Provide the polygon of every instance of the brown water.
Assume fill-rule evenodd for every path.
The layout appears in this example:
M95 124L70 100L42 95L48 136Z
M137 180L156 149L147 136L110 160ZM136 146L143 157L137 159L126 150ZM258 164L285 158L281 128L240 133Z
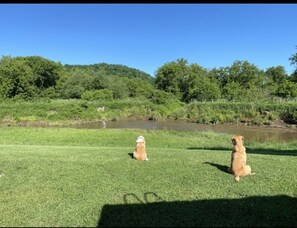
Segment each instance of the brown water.
M292 141L297 140L297 129L284 128L264 126L249 126L226 124L222 124L213 125L192 123L184 121L165 121L163 122L159 121L137 120L121 120L119 121L111 121L107 122L107 128L117 128L121 129L125 128L136 129L161 129L172 130L195 131L208 131L220 133L237 134L243 135L247 141L248 140L262 142L269 141L288 142ZM73 127L78 128L98 129L102 128L102 123L100 122L98 123L93 123L77 125Z

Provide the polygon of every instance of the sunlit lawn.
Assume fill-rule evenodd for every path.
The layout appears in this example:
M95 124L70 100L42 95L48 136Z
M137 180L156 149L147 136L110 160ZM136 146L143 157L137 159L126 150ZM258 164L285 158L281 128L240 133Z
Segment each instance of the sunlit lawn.
M231 143L231 135L208 132L183 132L173 131L98 129L99 130L44 128L0 128L0 172L6 174L0 178L0 226L51 226L73 227L79 226L172 226L297 226L297 174L296 170L297 160L297 142L287 143L274 143L263 145L252 142L246 142L248 161L256 175L243 177L238 184L226 170L230 163ZM136 138L140 133L146 137L149 162L132 160L129 154L133 152Z

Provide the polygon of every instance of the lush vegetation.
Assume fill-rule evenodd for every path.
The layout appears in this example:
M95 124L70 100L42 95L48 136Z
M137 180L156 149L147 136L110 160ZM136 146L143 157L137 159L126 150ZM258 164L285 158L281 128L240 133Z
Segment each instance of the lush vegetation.
M34 124L43 125L55 125L76 124L96 122L106 119L109 121L116 120L154 120L158 121L173 120L182 120L205 124L218 124L229 123L251 125L268 125L273 126L285 123L290 124L297 124L297 115L296 102L230 102L225 101L207 102L194 102L186 104L182 102L168 101L161 105L148 100L127 98L127 99L104 101L88 101L79 99L65 100L49 100L27 101L5 101L0 104L0 126L9 126L30 125Z
M265 70L260 69L255 65L245 61L236 60L231 66L216 68L208 70L196 63L188 64L187 60L182 58L175 61L166 63L157 69L155 78L142 71L121 65L103 63L88 65L65 65L38 56L20 57L3 56L0 60L0 100L13 99L31 100L42 97L47 98L97 100L109 100L129 98L143 98L162 105L168 98L188 103L194 101L215 101L222 99L229 101L250 101L263 100L270 101L276 99L293 99L297 97L297 70L291 75L287 74L283 66L271 67ZM297 64L296 54L290 57L291 64Z
M197 64L188 64L187 60L181 59L167 63L157 69L155 78L139 70L120 65L102 63L90 65L65 65L38 56L20 57L3 56L0 60L0 119L2 125L13 125L25 122L43 122L49 124L58 124L97 121L105 118L109 120L128 119L148 119L153 120L182 119L200 123L238 123L271 125L281 121L291 124L297 123L297 107L296 103L297 89L297 69L292 75L288 75L282 66L271 67L265 71L257 68L257 66L246 61L235 61L231 66L207 70ZM289 58L292 64L297 64L296 54Z
M83 227L107 226L134 227L164 227L169 226L174 227L225 226L223 227L250 226L257 227L270 226L293 227L297 225L296 190L297 179L295 158L297 142L283 143L269 142L264 144L246 141L248 161L256 175L241 178L240 182L235 182L233 176L226 172L230 163L231 145L231 135L208 132L98 129L94 130L58 128L0 128L0 173L6 174L0 178L0 227ZM143 133L147 142L148 162L136 161L130 155L134 149L136 137Z

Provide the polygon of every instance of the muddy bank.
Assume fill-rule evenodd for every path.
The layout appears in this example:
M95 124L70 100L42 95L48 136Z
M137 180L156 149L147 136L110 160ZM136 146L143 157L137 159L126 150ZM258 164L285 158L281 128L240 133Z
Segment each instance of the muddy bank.
M282 142L288 142L297 140L297 130L296 125L288 124L279 121L269 125L256 125L243 123L233 124L201 124L193 122L181 120L155 121L149 120L120 120L116 121L107 121L107 128L124 129L141 129L164 130L196 131L209 131L218 133L239 134L244 135L245 139L259 142L273 141ZM44 121L34 122L21 122L2 125L2 127L42 127L60 127L65 128L65 127L85 129L102 129L103 127L101 121L69 121L61 123L62 122L42 122Z

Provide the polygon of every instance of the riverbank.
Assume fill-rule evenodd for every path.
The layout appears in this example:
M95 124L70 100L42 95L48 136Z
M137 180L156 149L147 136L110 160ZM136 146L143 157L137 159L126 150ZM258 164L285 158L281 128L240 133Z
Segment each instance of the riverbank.
M174 122L178 124L183 123L199 125L208 126L219 126L217 125L224 126L240 126L244 127L246 126L257 127L265 129L273 128L282 129L297 130L297 124L287 124L280 120L274 122L268 125L261 124L245 123L212 123L200 124L194 121L184 120L163 120L159 121L155 120L141 120L132 118L134 119L126 119L114 120L108 121L110 128L110 123L113 123L112 125L118 125L114 123L128 122L133 123L141 121L151 123L161 123L159 124L166 123L170 123ZM93 128L99 128L102 124L102 120L91 120L87 121L81 120L77 120L55 121L17 121L19 122L13 121L7 121L3 120L5 121L0 122L0 127L64 127L81 128L82 126L86 128L91 128L92 125L97 126Z
M176 120L160 121L144 120L118 120L116 121L111 121L107 122L107 128L112 129L125 129L144 130L142 131L151 130L177 131L198 132L212 132L219 133L236 134L240 134L244 136L246 142L269 142L273 141L278 142L289 142L293 141L297 139L297 129L295 128L280 126L262 126L254 125L232 124L225 123L223 124L201 124L193 122L188 121ZM27 123L22 125L14 126L5 126L9 128L13 127L26 128L66 128L89 129L91 130L96 129L103 129L102 122L100 121L98 122L86 122L74 124L56 125L51 125L44 123Z
M161 105L157 105L147 100L129 99L124 100L117 100L110 102L89 101L79 100L62 100L19 101L8 101L0 103L0 126L58 126L75 125L100 122L105 119L109 122L113 121L130 120L173 121L173 120L184 121L201 124L231 124L251 126L266 126L282 128L296 128L297 104L292 102L272 103L251 103L229 102L224 101L218 102L198 102L186 104L182 103L176 103Z

